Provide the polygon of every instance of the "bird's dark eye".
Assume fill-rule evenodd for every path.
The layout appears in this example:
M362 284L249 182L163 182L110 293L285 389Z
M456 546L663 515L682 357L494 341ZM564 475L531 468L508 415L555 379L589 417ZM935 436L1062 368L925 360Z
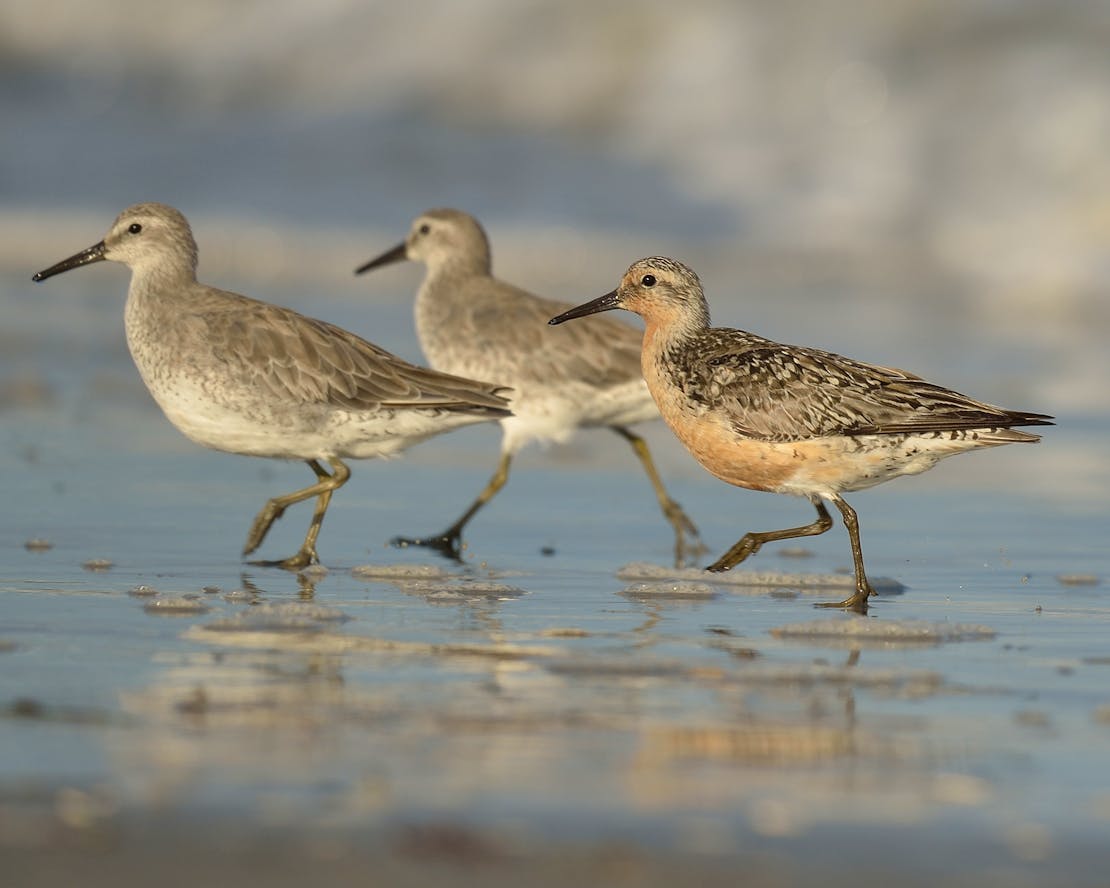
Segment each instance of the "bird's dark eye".
M657 282L655 276L651 274L647 274L642 277L641 282L642 286L646 288L650 288L654 286Z
M128 228L128 232L132 234L139 234L142 230L142 225L138 223L132 223Z
M425 223L420 226L418 230L421 235L426 235L430 233L430 224Z

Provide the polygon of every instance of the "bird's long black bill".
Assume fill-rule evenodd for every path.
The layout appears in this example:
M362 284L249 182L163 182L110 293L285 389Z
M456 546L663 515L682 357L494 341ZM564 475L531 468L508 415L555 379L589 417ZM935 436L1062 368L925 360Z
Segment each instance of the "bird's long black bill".
M369 261L355 270L355 274L361 274L382 266L398 262L407 259L407 253L406 244L402 242L379 256Z
M549 320L549 325L557 325L566 321L609 310L620 308L617 291L614 290L596 299L573 308Z
M48 268L33 275L32 280L38 282L72 269L92 263L104 260L106 247L104 241L102 241Z

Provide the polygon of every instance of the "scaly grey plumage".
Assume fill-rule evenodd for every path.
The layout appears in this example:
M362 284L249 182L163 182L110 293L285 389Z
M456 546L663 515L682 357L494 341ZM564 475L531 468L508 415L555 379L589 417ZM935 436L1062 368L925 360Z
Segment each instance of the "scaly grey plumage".
M644 376L667 424L704 467L726 482L751 489L806 496L817 509L817 519L807 526L747 534L707 569L725 571L757 552L765 542L824 533L833 524L821 499L833 502L841 512L851 540L856 579L856 594L836 605L864 611L872 589L865 575L856 514L840 494L927 470L947 456L978 448L1039 441L1039 436L1012 427L1052 425L1050 415L1002 409L928 382L906 371L861 362L821 350L781 344L741 330L711 327L709 310L700 281L691 268L667 257L651 257L632 264L615 291L551 318L553 324L621 307L641 315L646 325L641 361Z
M196 279L197 249L188 222L178 210L156 202L130 206L117 218L104 240L34 276L35 281L106 258L128 265L133 273L124 312L128 346L145 384L169 420L194 442L226 452L306 461L318 479L311 487L272 499L254 520L243 554L253 553L287 505L315 496L318 503L303 546L297 554L276 564L295 569L319 560L314 544L331 496L350 476L342 459L389 456L421 440L459 426L509 416L504 388L417 367L338 327L268 303L199 283Z
M359 268L358 274L406 258L424 262L428 270L415 300L416 327L422 348L433 368L510 385L513 416L503 420L501 458L496 473L468 510L444 532L419 540L403 540L431 545L457 555L466 522L506 483L512 456L530 441L566 441L578 428L609 427L628 440L646 470L662 509L675 532L675 561L680 564L702 551L695 526L664 489L645 442L627 426L659 416L640 371L641 334L634 328L614 320L555 331L547 327L547 319L571 305L542 298L493 276L488 236L475 218L455 209L432 209L414 219L405 241Z

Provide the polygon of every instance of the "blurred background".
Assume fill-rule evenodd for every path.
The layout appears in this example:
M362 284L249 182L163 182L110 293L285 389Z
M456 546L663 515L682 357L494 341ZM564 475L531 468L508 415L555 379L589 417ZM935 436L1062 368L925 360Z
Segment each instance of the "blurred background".
M875 875L876 854L900 884L1104 885L1107 792L1106 503L1110 501L1110 303L1110 5L1103 0L683 0L422 0L408 3L365 0L4 0L0 5L0 481L0 599L0 851L13 884L148 884L154 870L193 884L253 884L271 860L270 886L305 884L305 868L283 866L305 846L313 863L369 857L343 885L389 864L357 830L348 849L306 828L431 818L432 828L401 834L401 857L487 862L489 843L466 824L510 824L488 834L544 849L552 833L616 842L578 884L635 884L631 841L783 861L832 885L890 884ZM807 601L756 591L685 600L638 598L612 572L629 561L670 559L670 537L624 441L595 431L547 453L525 452L505 493L474 523L471 552L524 587L467 599L457 586L424 594L352 576L350 565L432 558L386 547L392 534L426 532L468 502L494 467L497 428L467 429L414 448L401 464L364 463L331 508L320 546L332 574L317 578L328 627L302 649L288 633L260 643L232 632L255 603L298 604L312 583L240 564L238 542L263 498L307 483L305 466L216 455L189 442L161 417L129 360L122 321L127 269L107 263L32 285L30 275L98 241L124 206L153 199L178 206L191 221L200 249L200 279L338 323L410 359L421 360L410 307L423 270L402 265L355 278L353 268L397 243L422 209L455 205L486 224L499 276L545 296L581 303L613 288L631 261L652 253L679 257L700 272L717 323L907 369L985 400L1060 418L1039 447L1003 447L859 497L870 569L911 589L876 606L877 627L915 617L974 630L975 644L884 643L848 654L838 642L780 640L777 627L816 618ZM644 427L666 481L718 553L744 530L797 523L806 504L736 491L705 474L659 422ZM260 823L288 825L297 842L274 841L236 877L218 883L190 869ZM165 617L126 592L198 595L227 625L205 636L205 616ZM96 881L81 848L134 853L137 875ZM813 543L809 572L848 564L840 528ZM851 755L798 754L813 724L848 738ZM265 558L299 543L308 515L298 510L273 531ZM55 825L76 823L72 873L43 881L68 835ZM540 646L526 662L500 656L502 640ZM13 848L44 849L21 880ZM461 642L497 655L476 661L451 654ZM792 569L769 553L753 569ZM113 828L130 815L147 831ZM102 846L83 841L102 822Z
M499 274L538 293L578 302L610 289L631 260L657 252L693 263L704 280L717 322L909 369L992 401L1098 423L1110 404L1106 243L1110 240L1110 53L1110 7L1097 0L940 0L815 4L800 2L546 0L396 3L357 0L155 3L7 0L0 8L0 253L4 403L52 394L63 384L35 360L43 340L59 352L120 354L122 273L84 272L81 289L104 294L74 299L74 282L31 290L29 274L97 240L123 206L145 199L172 203L190 217L201 248L201 278L346 324L408 357L419 358L406 311L420 276L414 268L355 280L353 267L401 239L412 216L429 206L454 205L478 215L490 232ZM1102 494L1109 487L1101 454L1078 454L1064 444L1057 483Z

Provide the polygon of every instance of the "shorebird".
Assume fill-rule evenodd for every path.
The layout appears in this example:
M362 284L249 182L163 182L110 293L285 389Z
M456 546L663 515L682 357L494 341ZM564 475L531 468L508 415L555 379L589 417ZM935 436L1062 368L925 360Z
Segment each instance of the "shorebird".
M874 591L866 578L856 513L840 494L867 488L900 476L924 472L943 458L961 452L1013 443L1035 443L1040 437L1012 427L1053 425L1050 415L1001 409L931 383L905 371L865 363L817 349L785 345L736 329L711 327L709 309L698 277L688 266L669 258L651 257L632 264L616 290L550 319L551 325L620 307L640 315L645 323L642 372L668 426L703 467L723 481L749 489L804 496L817 508L817 518L812 524L781 530L748 533L707 569L724 572L758 551L765 542L822 534L833 526L823 499L837 505L850 536L856 582L853 596L831 605L865 612L868 598Z
M33 276L35 282L101 260L118 261L132 270L125 312L126 341L144 383L170 422L195 443L230 453L305 461L317 478L312 486L270 499L252 523L242 555L256 551L272 525L290 505L316 497L315 513L300 551L287 559L255 563L295 569L317 562L316 540L331 496L351 475L343 459L390 456L417 442L456 427L509 416L503 388L418 367L340 328L281 307L199 283L196 278L197 250L189 224L177 209L158 203L140 203L122 211L103 240Z
M432 209L415 218L405 241L356 269L357 274L405 259L422 261L428 270L415 299L416 330L425 356L434 368L512 386L510 401L513 415L502 420L503 433L499 463L493 476L469 508L444 532L416 540L400 538L394 542L425 544L457 558L465 525L506 484L513 456L530 441L564 442L579 428L608 427L629 443L649 478L663 514L673 528L676 566L703 552L696 527L665 489L644 439L629 429L631 424L660 417L640 372L641 332L615 320L550 335L546 320L571 305L544 299L492 276L488 236L475 218L457 209Z

